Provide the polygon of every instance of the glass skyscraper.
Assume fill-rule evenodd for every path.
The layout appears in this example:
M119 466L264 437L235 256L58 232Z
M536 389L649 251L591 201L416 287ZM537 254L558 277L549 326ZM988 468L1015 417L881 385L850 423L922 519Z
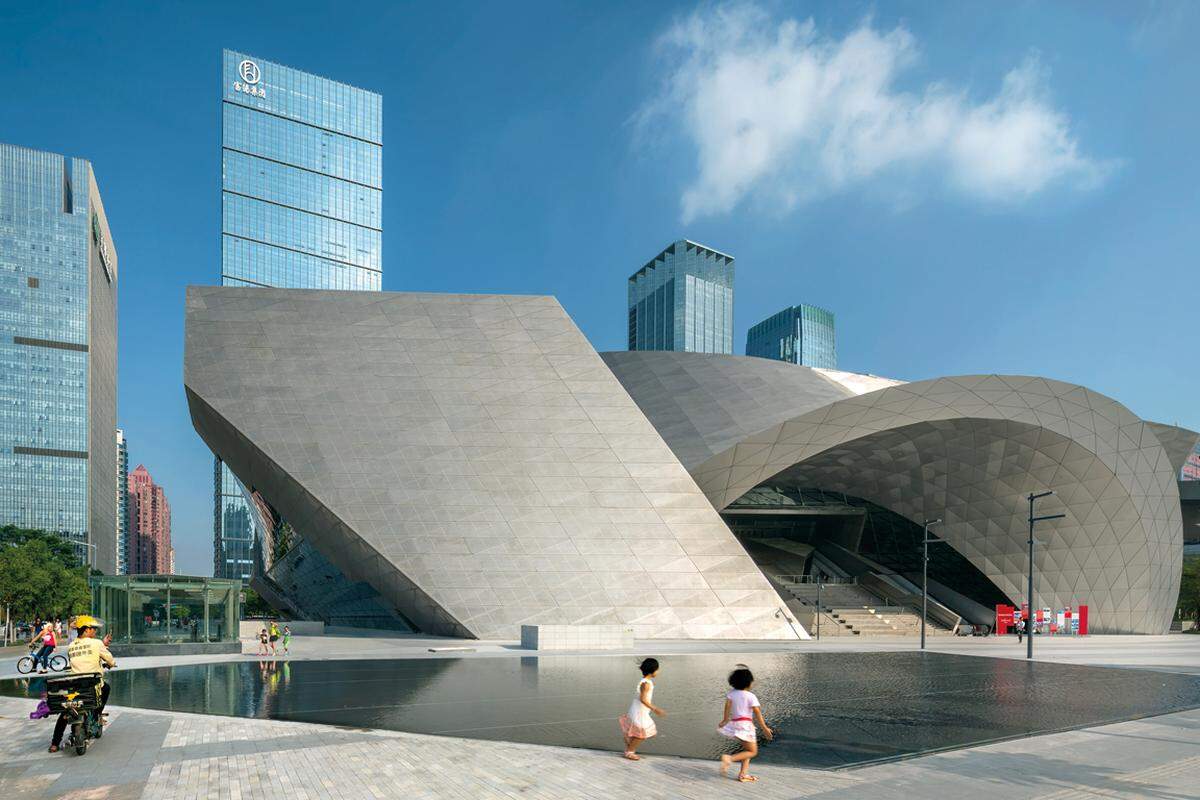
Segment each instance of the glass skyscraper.
M380 291L382 263L382 99L380 95L227 49L222 62L222 285L334 289ZM218 459L214 472L214 577L249 579L254 562L256 512L240 482Z
M117 559L116 574L127 574L128 570L129 521L128 462L128 451L127 442L123 430L118 428L115 433L117 450L117 477L116 500Z
M835 326L834 313L812 305L801 304L787 308L751 327L747 333L746 355L779 360L810 367L837 369Z
M628 279L628 349L733 354L733 305L734 257L687 240L680 240L670 245Z
M117 256L90 162L0 143L0 523L57 532L75 544L80 559L111 575L117 568L116 483Z

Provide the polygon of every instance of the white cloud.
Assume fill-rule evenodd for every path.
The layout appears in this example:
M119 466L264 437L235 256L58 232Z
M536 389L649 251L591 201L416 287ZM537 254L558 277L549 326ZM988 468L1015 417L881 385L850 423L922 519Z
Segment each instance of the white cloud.
M883 33L867 22L840 39L821 36L812 21L777 20L755 5L738 4L706 8L675 24L659 41L667 69L661 93L642 108L637 118L643 133L675 124L696 149L698 172L681 197L683 220L727 212L749 196L784 208L884 176L931 174L956 191L992 202L1017 202L1056 184L1084 190L1100 184L1114 165L1081 155L1066 114L1050 105L1044 71L1033 56L1007 74L994 98L973 102L965 92L934 81L915 93L897 90L896 83L918 58L915 38L902 27Z

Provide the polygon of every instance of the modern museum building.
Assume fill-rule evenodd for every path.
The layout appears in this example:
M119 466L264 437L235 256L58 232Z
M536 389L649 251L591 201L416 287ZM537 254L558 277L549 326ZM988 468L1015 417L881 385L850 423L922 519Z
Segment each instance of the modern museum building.
M522 624L622 624L640 638L796 638L791 587L815 576L856 582L901 605L920 593L923 523L939 519L928 565L929 593L938 608L958 619L983 622L1000 605L1026 602L1030 493L1054 492L1038 501L1038 515L1065 514L1035 531L1034 597L1037 608L1089 607L1091 633L1163 633L1171 622L1179 589L1185 534L1179 475L1200 434L1141 419L1118 401L1081 386L1035 376L965 375L904 382L747 356L651 351L597 353L554 297L363 292L242 287L190 287L187 294L185 388L192 420L200 436L243 485L261 531L252 585L278 609L298 618L484 639L516 639Z

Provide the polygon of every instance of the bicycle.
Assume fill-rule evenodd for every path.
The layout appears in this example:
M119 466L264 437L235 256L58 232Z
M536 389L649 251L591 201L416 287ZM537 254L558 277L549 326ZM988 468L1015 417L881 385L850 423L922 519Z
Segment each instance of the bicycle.
M21 674L29 674L35 671L35 659L33 649L29 654L19 659L17 663L17 671ZM50 672L65 672L68 666L68 660L65 655L59 654L53 654L48 658Z

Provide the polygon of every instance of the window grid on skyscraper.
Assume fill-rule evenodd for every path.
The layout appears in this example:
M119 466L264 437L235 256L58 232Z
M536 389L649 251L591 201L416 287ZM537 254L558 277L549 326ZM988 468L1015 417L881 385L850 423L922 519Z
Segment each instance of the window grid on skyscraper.
M115 317L117 262L90 164L86 160L0 144L0 504L0 523L56 531L76 544L78 557L110 572L116 568L116 322ZM106 271L100 257L101 243L109 263Z
M672 244L628 279L628 345L630 350L667 350L708 353L733 353L733 296L734 258L684 239Z
M816 368L837 369L835 318L833 313L813 305L801 304L784 309L750 328L747 334L746 355L774 359Z

